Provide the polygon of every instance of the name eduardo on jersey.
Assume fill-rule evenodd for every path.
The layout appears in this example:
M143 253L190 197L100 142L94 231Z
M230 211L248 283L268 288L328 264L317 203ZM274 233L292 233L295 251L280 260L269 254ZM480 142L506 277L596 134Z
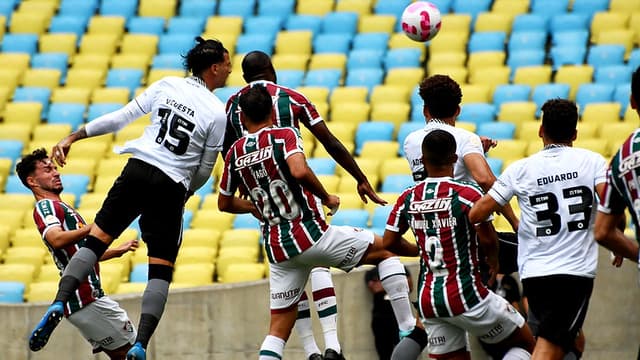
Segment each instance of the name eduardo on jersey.
M566 173L546 176L539 178L536 179L537 185L541 186L549 184L555 182L567 181L569 180L576 179L580 176L579 175L577 171Z

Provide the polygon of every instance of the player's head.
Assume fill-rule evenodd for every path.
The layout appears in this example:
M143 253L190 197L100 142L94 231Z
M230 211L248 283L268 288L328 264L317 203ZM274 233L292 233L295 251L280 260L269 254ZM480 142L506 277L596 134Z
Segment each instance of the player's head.
M191 72L196 77L204 78L204 73L211 69L211 80L215 88L222 87L231 71L231 64L229 58L228 50L223 45L220 41L213 39L204 39L199 36L195 38L197 43L184 57L184 65L187 71Z
M420 84L419 89L419 93L424 102L424 115L431 118L444 119L455 117L459 114L462 97L462 92L458 83L447 75L434 75L424 79Z
M56 166L48 156L47 152L44 148L40 148L25 156L20 160L16 166L16 172L22 183L28 188L34 191L38 188L47 192L58 194L62 192L63 188L60 177Z
M265 80L275 82L277 81L276 73L270 58L267 54L261 51L252 51L245 55L241 64L243 73L243 77L247 83L258 80Z
M239 102L240 107L244 116L243 118L247 127L257 127L263 124L272 124L271 115L273 105L271 96L263 85L256 85L252 87L240 97Z
M456 148L456 141L452 134L443 130L437 129L428 133L424 138L422 144L422 161L426 171L431 176L436 176L433 172L434 169L441 170L450 170L452 174L453 164L457 161Z
M640 66L634 72L632 76L631 83L631 96L630 103L633 109L638 111L640 103Z
M547 100L541 108L542 112L542 122L540 130L540 136L547 139L553 143L569 143L576 139L577 132L576 130L578 118L578 110L576 104L572 101L560 98Z

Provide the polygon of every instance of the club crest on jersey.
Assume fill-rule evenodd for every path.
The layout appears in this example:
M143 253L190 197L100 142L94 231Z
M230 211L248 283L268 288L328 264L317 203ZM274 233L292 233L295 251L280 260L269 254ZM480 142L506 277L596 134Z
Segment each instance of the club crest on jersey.
M441 198L431 199L419 201L415 201L410 203L408 213L423 213L438 212L450 209L451 205L451 197Z
M239 157L235 160L235 165L237 169L241 169L261 162L267 159L272 157L273 151L273 146L268 146L255 151L254 151Z

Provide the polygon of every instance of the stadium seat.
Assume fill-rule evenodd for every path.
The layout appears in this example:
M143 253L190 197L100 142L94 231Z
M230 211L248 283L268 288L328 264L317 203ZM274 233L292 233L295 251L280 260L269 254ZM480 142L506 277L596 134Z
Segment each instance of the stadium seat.
M32 141L37 142L49 141L54 140L59 140L70 134L72 130L70 124L55 124L43 123L35 126L32 133Z
M510 51L506 63L511 69L512 78L514 77L516 72L521 68L528 67L533 67L542 66L545 61L546 54L544 50L517 50L513 51Z
M298 70L277 70L276 73L277 73L278 83L283 86L291 88L296 88L302 86L305 74L304 71Z
M139 16L154 17L162 17L166 19L174 16L177 4L177 0L139 0L138 11Z
M458 119L461 121L473 123L477 125L482 123L493 122L495 118L496 114L496 109L494 105L487 103L469 103L463 105L459 114Z
M401 67L419 67L421 66L420 62L421 52L419 49L406 48L402 49L392 49L386 52L383 62L384 62L385 70L388 71L391 69Z
M218 9L218 14L221 16L238 16L244 19L248 18L253 16L256 0L248 0L243 2L239 2L235 0L219 0Z
M282 31L277 34L275 45L275 52L281 54L310 55L312 52L312 33L309 31Z
M345 86L362 86L367 87L370 91L374 86L382 84L383 79L384 75L384 71L379 68L364 68L362 69L354 69L348 72L346 78L345 82Z
M536 117L539 118L541 114L541 107L547 100L559 98L564 99L568 99L570 91L570 86L566 84L554 83L556 84L545 84L539 85L534 88L532 93L531 100L536 103L537 108L536 113Z
M578 13L562 13L552 16L550 21L549 28L552 35L553 36L560 32L589 31L589 18L586 14Z
M574 66L562 66L557 69L554 79L554 82L559 83L565 83L571 85L571 91L568 99L575 99L575 95L579 86L586 83L591 83L594 71L593 67L589 65L576 65Z
M52 34L71 33L68 35L74 35L76 38L80 38L85 32L86 27L90 16L81 16L67 15L60 13L62 14L53 17L49 26L49 32L40 36L54 35Z
M29 124L33 126L41 122L42 112L43 107L41 102L12 102L6 104L4 112L4 123L18 123Z
M476 18L473 24L474 32L504 32L508 34L511 32L511 28L514 16L506 14L495 13L489 12L484 12L476 15Z
M547 36L546 32L542 31L519 31L517 32L513 32L509 38L507 45L507 50L510 52L522 50L537 50L544 51L546 42Z
M529 31L542 31L546 32L549 30L548 19L547 17L536 14L527 13L515 16L512 25L511 30L512 32Z
M602 30L595 41L595 45L620 45L624 46L625 50L625 59L627 58L634 46L634 40L636 36L634 31L626 29L616 29L612 30Z
M151 17L133 16L127 23L127 32L131 34L144 34L160 36L165 30L165 19L161 17Z
M478 32L471 34L469 39L468 46L468 52L471 53L479 51L504 51L504 47L506 39L506 34L503 32Z
M35 53L31 58L30 64L32 69L53 69L59 71L59 83L63 83L67 72L69 56L65 53Z
M179 1L179 15L185 17L199 17L210 14L214 14L217 6L217 0L191 0L189 1Z
M366 210L348 209L340 209L337 213L330 217L330 224L337 226L344 226L346 225L354 227L363 228L368 228L368 222L369 214Z
M125 2L118 0L104 0L100 2L99 13L103 16L121 16L128 20L130 17L134 16L137 10L138 6L138 1Z
M406 189L410 187L415 185L412 175L390 175L382 180L382 184L381 191L384 193L400 193Z
M608 31L616 29L620 29L623 30L627 28L630 17L630 13L613 12L605 11L601 11L603 12L598 12L593 15L591 22L590 30L591 34L591 41L596 42L599 36L602 31Z
M613 97L613 101L618 103L621 105L621 109L620 118L624 118L624 113L629 105L630 100L631 88L629 83L620 82L622 84L616 85Z
M233 220L232 229L254 229L259 230L261 225L260 221L251 214L237 214Z
M105 16L95 15L90 18L87 29L87 33L94 34L113 34L118 36L118 38L122 36L125 31L125 18L120 16Z
M536 110L536 104L532 101L527 101L523 102L509 102L501 104L497 116L497 120L502 121L507 121L512 122L518 124L527 121L532 121L536 120L535 114Z
M186 34L174 34L164 34L159 37L158 42L158 54L171 54L175 56L185 55L195 44L193 36Z
M562 47L585 48L588 44L589 38L589 34L588 30L573 30L571 31L564 31L552 33L551 38L551 42L552 46L557 47Z
M394 128L394 124L390 122L376 121L371 122L364 122L359 124L355 135L356 155L360 155L364 143L368 141L391 141L392 139Z
M584 110L585 106L590 103L613 102L613 95L615 90L615 86L610 84L603 84L587 83L579 86L576 95L576 102L580 111L580 115Z
M520 140L501 140L497 146L489 150L488 157L491 157L500 159L504 162L510 162L508 161L524 158L528 142Z
M506 66L492 66L475 71L470 72L469 77L469 84L485 84L490 86L492 90L498 85L507 84L509 83L510 72L511 72L510 68Z
M606 103L590 103L586 104L582 110L581 115L581 120L584 122L593 122L601 124L613 123L617 123L620 119L621 105L615 102L610 102Z
M531 86L533 88L538 85L551 82L552 69L550 65L541 65L537 66L532 66L520 67L515 70L513 77L513 84L523 84Z
M168 53L166 54L159 54L154 56L151 64L152 68L159 69L173 69L182 70L184 67L183 63L183 59L175 54Z
M48 24L51 18L49 14L38 12L23 12L17 11L12 14L8 31L13 34L33 34L40 35L46 32Z
M483 51L469 54L467 64L469 71L476 71L483 68L494 66L501 66L505 63L506 53L503 51ZM459 64L460 66L465 65L463 64Z
M504 162L500 159L489 157L487 157L486 160L492 172L495 176L499 176L502 172L502 170Z
M513 139L515 134L516 127L515 124L508 122L487 122L478 124L476 134L480 136L485 136L496 140Z
M138 69L110 69L107 74L105 86L110 87L123 87L129 89L130 93L134 93L138 87L142 85L143 71Z
M366 68L381 68L383 64L383 57L384 51L363 49L363 50L356 49L349 52L346 66L348 71L355 69Z
M353 12L347 12L338 11L334 12L330 12L322 18L320 30L323 33L337 33L347 37L353 37L358 30L358 14Z
M289 16L294 12L295 0L261 0L257 2L257 14L261 16L276 16L280 17L285 18Z
M550 53L553 69L555 72L561 67L565 65L583 65L587 50L586 46L570 46L565 45L561 46L552 46Z
M390 34L401 31L400 24L396 17L392 15L378 14L374 14L370 15L361 15L358 21L357 27L358 33L385 33Z
M18 140L0 139L0 158L6 158L11 159L13 163L20 158L23 149L23 145L22 141ZM4 130L4 126L0 128Z
M111 88L100 88L94 89L91 95L90 99L91 103L115 103L119 104L124 105L129 101L130 95L130 90L127 88L113 87Z
M243 26L244 26L244 34L256 34L267 35L271 36L275 39L276 34L281 30L283 25L282 18L278 16L256 16L245 19Z
M579 1L574 1L572 5L572 12L574 13L585 14L590 17L597 12L606 11L609 6L610 0L581 0Z
M334 54L347 54L351 46L351 37L336 33L325 33L321 34L317 34L313 40L313 44L314 54L321 54L325 53Z
M353 37L352 48L354 50L375 50L383 52L387 51L387 47L390 36L390 34L384 33L358 33Z
M21 282L5 281L0 281L0 303L22 303L24 295L25 288L25 284Z
M600 66L595 69L594 78L594 82L597 83L611 84L615 85L624 83L628 82L631 78L632 72L636 69L632 69L626 65L610 65L608 66Z
M305 15L300 14L296 15L292 15L286 19L284 25L284 29L288 31L310 31L314 36L319 33L321 28L322 22L322 17L314 15Z
M48 112L48 108L51 95L51 90L46 87L33 87L28 86L24 87L19 87L14 91L13 100L14 103L25 102L39 102L42 106L41 115L44 116ZM57 78L53 80L57 82Z
M624 63L625 47L622 45L593 45L589 47L587 55L587 64L597 67L607 65L621 65Z
M569 5L569 0L531 0L531 13L540 15L549 18L557 14L566 13Z
M245 54L251 51L261 51L269 55L273 55L273 47L274 37L269 34L252 33L248 34L244 34L239 36L236 45L236 54Z
M18 33L6 33L2 39L2 43L0 45L0 50L5 53L25 53L30 55L30 56L37 52L38 44L38 35L34 34Z
M0 281L5 281L20 282L28 286L32 282L34 277L36 273L36 267L31 264L2 264L0 267Z
M334 6L334 0L298 0L296 3L295 13L299 14L310 15L314 15L323 16L332 11Z
M228 267L224 277L218 277L218 281L222 283L233 283L259 280L265 278L265 264L261 263L251 263L247 264L241 263L242 264L231 263Z
M393 15L399 18L403 12L406 7L411 3L411 0L380 0L376 1L373 9L375 14L382 14ZM442 11L443 12L442 8L438 8Z

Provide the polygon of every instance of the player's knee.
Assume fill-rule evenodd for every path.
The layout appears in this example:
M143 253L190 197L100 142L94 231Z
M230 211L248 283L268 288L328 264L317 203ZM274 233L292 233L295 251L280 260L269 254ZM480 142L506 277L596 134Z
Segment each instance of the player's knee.
M159 279L164 280L170 283L172 282L173 272L173 267L167 265L157 264L148 264L148 279Z

